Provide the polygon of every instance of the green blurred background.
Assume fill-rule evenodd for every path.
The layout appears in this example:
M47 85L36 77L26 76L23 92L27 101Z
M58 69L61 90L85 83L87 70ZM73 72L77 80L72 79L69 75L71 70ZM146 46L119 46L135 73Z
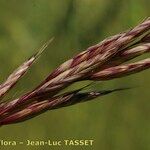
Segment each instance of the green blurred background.
M150 12L149 8L150 4L150 0L24 0L0 0L0 80L1 82L21 63L35 52L37 48L41 46L47 39L54 37L56 38L39 59L32 67L28 73L10 93L7 99L14 98L34 87L55 68L61 63L90 46L109 36L125 30L136 25L144 19L149 16ZM18 124L6 126L0 128L0 139L13 140L24 140L28 139L37 140L52 139L50 140L75 139L94 139L94 145L91 147L30 147L23 146L11 147L4 147L0 146L0 149L35 149L40 150L55 149L78 150L82 149L101 150L150 150L150 92L150 73L148 70L138 74L127 77L106 82L98 83L90 89L105 89L130 86L137 87L131 90L111 94L100 98L98 98L94 101L48 112L28 121ZM71 89L85 85L82 83L71 88ZM141 58L149 57L149 55L140 57Z

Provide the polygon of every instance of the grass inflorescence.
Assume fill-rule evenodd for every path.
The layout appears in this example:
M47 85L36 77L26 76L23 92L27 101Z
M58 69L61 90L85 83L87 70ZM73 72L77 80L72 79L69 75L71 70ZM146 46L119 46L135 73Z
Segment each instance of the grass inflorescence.
M95 91L83 92L82 88L77 90L68 92L59 93L64 89L74 83L86 80L98 81L109 80L116 78L119 78L145 70L150 68L150 58L131 63L127 63L128 61L133 59L144 54L150 52L150 18L147 19L132 29L108 38L97 44L88 48L84 51L65 62L48 75L48 77L44 80L36 87L32 90L22 95L16 99L9 101L3 101L4 96L8 93L8 91L15 87L15 85L23 75L27 72L30 67L41 54L43 50L47 47L51 40L50 40L43 45L36 54L31 57L15 70L0 86L0 98L1 102L0 107L0 125L12 124L13 123L21 122L36 116L48 110L56 109L95 99L96 98L114 92L126 89L127 88L120 88L111 90L99 91Z

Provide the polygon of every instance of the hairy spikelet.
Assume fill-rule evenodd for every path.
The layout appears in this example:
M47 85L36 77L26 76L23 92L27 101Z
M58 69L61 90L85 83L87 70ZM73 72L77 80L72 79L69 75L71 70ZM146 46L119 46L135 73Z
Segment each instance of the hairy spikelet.
M50 40L43 45L38 51L38 52L29 59L26 61L13 72L7 79L4 83L0 84L0 98L1 98L14 86L17 82L28 70L35 61L41 54L46 48L52 40L52 39Z
M24 121L28 119L38 115L48 110L59 109L57 108L65 107L79 103L84 102L91 100L92 100L97 97L103 96L109 94L113 92L124 90L125 90L125 88L123 89L118 89L102 91L97 91L99 92L94 91L92 92L80 93L79 90L71 92L58 96L43 101L37 102L26 107L26 108L12 114L7 114L5 118L1 120L0 124L3 125L15 123Z
M143 60L138 62L125 65L123 65L107 68L109 69L105 69L90 76L90 79L93 80L108 80L116 78L120 78L131 74L135 74L136 73L147 69L150 68L150 58Z

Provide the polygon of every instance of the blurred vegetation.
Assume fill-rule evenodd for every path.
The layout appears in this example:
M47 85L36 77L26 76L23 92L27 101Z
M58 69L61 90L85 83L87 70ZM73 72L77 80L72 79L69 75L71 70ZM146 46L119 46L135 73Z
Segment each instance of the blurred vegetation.
M144 19L149 16L150 12L149 8L150 4L150 0L63 0L9 0L0 0L0 64L1 68L0 73L0 80L1 82L20 64L27 58L33 54L39 46L43 44L48 38L55 37L54 41L33 66L25 77L10 94L8 99L13 98L33 88L47 75L57 66L69 58L90 46L109 36L133 27ZM41 139L41 140L48 139L55 140L68 139L95 139L93 147L66 147L63 149L70 149L115 150L150 150L150 101L150 96L149 92L150 86L150 71L144 71L144 72L121 79L99 83L92 87L98 89L105 89L117 87L136 86L134 89L109 95L101 98L98 98L94 101L48 112L28 121L19 124L2 127L0 129L0 139L12 140ZM36 147L37 150L46 150L50 147ZM17 146L16 150L28 148L24 146ZM2 149L12 149L12 147L2 147ZM35 147L29 147L28 149L35 149ZM50 149L57 149L55 146ZM144 58L145 56L140 57Z

